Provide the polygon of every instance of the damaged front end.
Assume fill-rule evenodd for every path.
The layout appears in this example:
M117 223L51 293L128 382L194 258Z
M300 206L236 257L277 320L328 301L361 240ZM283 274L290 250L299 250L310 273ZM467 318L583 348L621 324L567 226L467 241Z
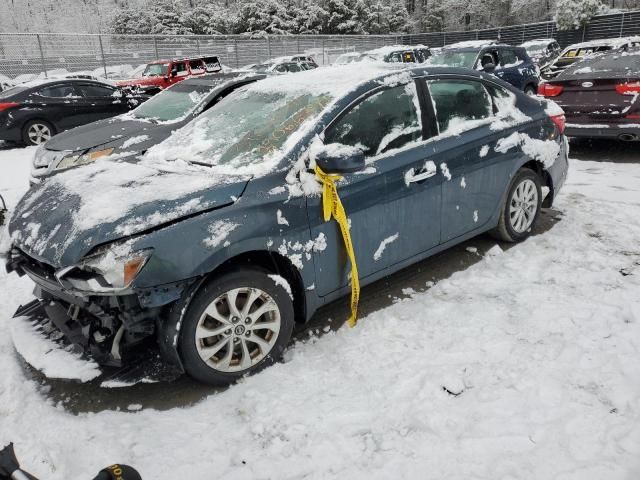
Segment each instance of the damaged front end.
M14 316L26 318L36 325L46 321L49 329L55 329L55 333L48 332L48 336L64 342L102 366L122 368L135 364L140 365L151 359L161 357L161 364L167 366L163 377L180 375L182 370L170 333L166 331L170 324L167 320L170 305L178 299L191 282L185 282L148 289L135 289L131 287L132 280L143 267L149 257L148 252L124 255L126 262L114 255L112 250L105 254L91 256L78 265L57 270L15 247L8 254L7 271L27 276L35 282L34 301L18 309Z

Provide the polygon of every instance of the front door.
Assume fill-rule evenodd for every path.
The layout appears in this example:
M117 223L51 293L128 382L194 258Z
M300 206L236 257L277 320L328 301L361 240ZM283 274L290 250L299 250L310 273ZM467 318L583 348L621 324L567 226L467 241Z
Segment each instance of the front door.
M325 130L324 143L357 146L364 150L367 160L367 166L364 171L348 175L338 185L338 191L346 210L360 277L365 278L437 244L440 236L440 180L425 159L425 153L419 103L414 82L408 84L374 89L367 97L354 105ZM324 295L349 284L350 267L339 229L335 221L324 222L321 216L321 198L309 197L308 212L313 238L325 236L327 248L314 253L318 295Z

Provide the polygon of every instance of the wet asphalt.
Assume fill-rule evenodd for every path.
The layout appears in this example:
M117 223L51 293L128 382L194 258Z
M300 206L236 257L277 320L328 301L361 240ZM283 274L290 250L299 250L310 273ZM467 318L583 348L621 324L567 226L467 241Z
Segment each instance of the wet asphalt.
M191 405L210 395L223 390L200 384L185 376L171 382L143 383L121 388L102 388L99 381L83 384L74 382L48 379L22 362L25 375L38 383L42 396L61 406L71 413L92 412L107 410L126 410L129 405L136 404L160 410ZM483 234L430 258L415 264L363 288L361 292L359 311L360 318L389 306L398 300L417 292L423 292L439 281L447 278L456 272L463 271L481 260L484 254L498 242L488 234ZM571 144L571 158L583 160L623 163L640 162L640 143L628 143L604 140L573 140ZM320 309L308 324L296 331L290 348L295 348L295 342L302 341L311 335L322 336L325 332L338 329L344 324L349 313L348 298L344 298ZM562 213L554 209L547 209L542 212L532 235L540 235L552 229L556 223L562 221ZM504 251L517 245L499 242Z

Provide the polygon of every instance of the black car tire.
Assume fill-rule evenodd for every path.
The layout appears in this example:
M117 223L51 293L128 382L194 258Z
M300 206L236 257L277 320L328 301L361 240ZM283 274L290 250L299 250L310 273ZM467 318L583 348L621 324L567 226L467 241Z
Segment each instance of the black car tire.
M178 341L178 349L184 369L190 376L199 381L216 386L228 385L245 375L255 373L272 364L280 358L291 337L294 325L294 311L292 299L281 283L269 277L269 272L258 268L243 268L214 278L202 285L191 301L182 319ZM216 345L218 341L222 342L225 338L232 337L228 345L236 345L235 340L242 341L242 345L234 346L232 352L238 349L244 359L243 345L254 345L262 356L262 350L249 340L242 337L244 331L237 335L236 327L244 327L244 319L240 320L236 326L230 325L229 335L222 334L218 336L200 340L195 337L206 309L227 292L248 288L256 289L263 292L274 301L278 309L280 326L277 334L270 332L275 336L270 351L254 365L239 371L222 371L215 368L201 357L199 350ZM206 341L214 345L202 345ZM222 351L227 351L228 346L224 346ZM270 335L262 330L257 331ZM253 319L258 324L258 319Z
M535 226L540 213L542 202L541 182L539 177L535 172L528 168L521 168L514 177L510 185L502 206L500 214L499 222L496 228L490 232L497 239L509 242L519 242L527 238ZM514 195L519 186L525 184L529 184L526 182L532 182L535 187L536 198L535 205L535 211L530 225L523 231L516 231L512 224L510 208L514 199Z
M537 95L537 89L535 85L531 84L530 84L526 86L525 87L523 91L526 95L533 96Z
M45 128L49 130L49 138L56 134L55 129L51 123L45 120L38 119L34 119L29 121L23 126L22 133L23 142L27 145L30 146L38 145L45 142L38 143L32 140L29 133L31 128L38 125Z

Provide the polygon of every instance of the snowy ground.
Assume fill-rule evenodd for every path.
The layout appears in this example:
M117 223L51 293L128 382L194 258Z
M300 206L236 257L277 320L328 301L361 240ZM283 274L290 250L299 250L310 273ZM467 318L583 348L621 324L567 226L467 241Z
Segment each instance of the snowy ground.
M49 400L42 386L18 362L9 333L9 318L18 304L30 298L30 281L0 274L0 444L12 439L23 463L44 479L91 478L100 467L116 461L135 465L146 479L275 479L314 478L369 479L625 479L640 478L640 180L640 163L622 164L573 160L569 180L555 206L561 219L550 229L505 252L495 247L479 262L456 273L427 290L363 317L355 329L343 328L295 345L287 354L287 361L224 391L208 395L195 405L161 411L151 409L73 414ZM27 183L29 150L0 151L0 191L11 204Z

